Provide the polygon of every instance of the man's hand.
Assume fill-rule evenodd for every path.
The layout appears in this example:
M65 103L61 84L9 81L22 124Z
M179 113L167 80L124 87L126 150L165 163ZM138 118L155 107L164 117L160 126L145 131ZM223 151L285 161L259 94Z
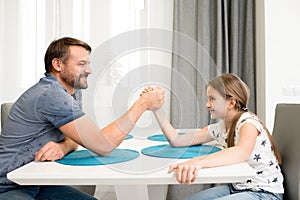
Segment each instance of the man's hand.
M58 143L51 141L49 142L45 145L39 150L35 153L35 161L53 161L61 159L68 153L77 149L78 145L78 144L68 138L65 138L62 142Z
M154 110L162 107L164 103L165 99L164 93L164 89L160 87L152 87L148 86L148 87L144 89L144 90L140 95L143 100L144 104L145 103L148 110Z

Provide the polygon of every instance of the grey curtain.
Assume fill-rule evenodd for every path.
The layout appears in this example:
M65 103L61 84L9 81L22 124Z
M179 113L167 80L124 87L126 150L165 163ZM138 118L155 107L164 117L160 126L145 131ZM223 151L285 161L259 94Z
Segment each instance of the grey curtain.
M251 93L249 109L256 113L255 74L255 9L254 0L174 0L174 31L182 34L174 34L173 43L174 52L183 52L181 53L173 54L172 66L171 95L171 123L177 128L197 128L205 126L212 122L209 117L209 114L205 106L207 100L206 93L206 84L212 78L222 73L227 72L235 73L244 80L249 87ZM209 185L181 185L177 186L169 186L167 199L176 200L182 199L186 196L211 186ZM188 45L185 36L195 41L198 45ZM189 55L188 59L186 55Z
M210 123L209 114L205 106L207 98L206 95L206 85L209 80L221 73L228 72L237 74L249 86L251 94L249 107L251 111L256 112L255 75L255 9L254 0L174 0L174 31L182 34L175 34L173 44L174 52L183 52L180 54L173 54L172 65L173 69L172 72L171 89L172 93L171 98L171 121L175 128L195 128L202 127ZM193 48L193 46L186 47L187 43L183 35L189 37L198 44L198 48ZM186 58L187 53L190 57Z

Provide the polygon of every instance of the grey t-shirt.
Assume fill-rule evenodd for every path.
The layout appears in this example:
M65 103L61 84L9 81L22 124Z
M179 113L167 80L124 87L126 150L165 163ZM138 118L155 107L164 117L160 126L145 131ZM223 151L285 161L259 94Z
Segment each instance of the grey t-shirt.
M56 78L46 73L46 76L40 79L40 81L25 92L24 92L14 104L4 125L0 138L0 193L16 187L16 184L6 178L7 173L34 160L34 153L50 141L59 142L63 140L65 136L60 132L59 127L84 115L85 114L82 110L82 95L81 90L77 90L72 96L68 94L66 89L58 82Z

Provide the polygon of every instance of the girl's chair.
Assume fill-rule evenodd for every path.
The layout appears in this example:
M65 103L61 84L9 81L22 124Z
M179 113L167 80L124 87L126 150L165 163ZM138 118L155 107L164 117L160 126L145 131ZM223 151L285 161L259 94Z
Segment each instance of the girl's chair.
M277 104L275 112L275 118L273 130L273 136L277 144L281 154L282 159L282 163L281 168L284 175L284 187L285 191L284 196L284 200L300 200L300 187L299 183L300 179L300 104Z

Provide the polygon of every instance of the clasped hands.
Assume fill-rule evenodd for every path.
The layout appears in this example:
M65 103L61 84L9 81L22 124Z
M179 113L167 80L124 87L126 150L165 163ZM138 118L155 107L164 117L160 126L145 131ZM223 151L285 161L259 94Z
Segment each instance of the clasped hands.
M164 90L163 88L155 86L148 86L147 88L146 86L142 92L141 91L140 98L143 98L143 102L146 104L147 110L154 110L158 109L162 107L165 101Z

